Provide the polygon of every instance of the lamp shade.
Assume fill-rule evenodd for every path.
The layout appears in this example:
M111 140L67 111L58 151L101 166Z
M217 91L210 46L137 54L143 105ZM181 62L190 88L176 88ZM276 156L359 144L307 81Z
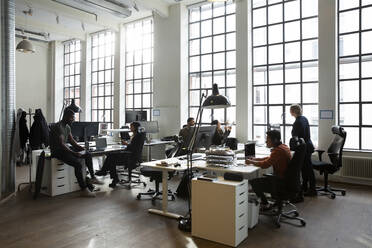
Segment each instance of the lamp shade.
M75 113L79 113L82 112L82 109L78 106L75 104L75 100L73 99L71 99L71 103L70 105L66 107L66 109L70 109L71 110Z
M16 48L16 50L24 53L34 53L35 51L35 50L32 44L28 39L24 38L23 40L19 42Z
M212 95L208 96L204 102L203 101L202 108L210 109L225 108L232 106L231 105L231 104L227 97L223 96L219 94L218 86L217 84L213 84L213 86Z

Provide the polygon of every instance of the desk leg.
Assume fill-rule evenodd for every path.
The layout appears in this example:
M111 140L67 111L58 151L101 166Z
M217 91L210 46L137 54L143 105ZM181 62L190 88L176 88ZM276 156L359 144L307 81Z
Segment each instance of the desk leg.
M168 171L166 170L162 170L162 188L163 192L162 199L162 210L154 209L149 209L148 211L151 213L160 215L165 216L171 218L177 219L183 216L176 214L168 212L167 208L168 204Z

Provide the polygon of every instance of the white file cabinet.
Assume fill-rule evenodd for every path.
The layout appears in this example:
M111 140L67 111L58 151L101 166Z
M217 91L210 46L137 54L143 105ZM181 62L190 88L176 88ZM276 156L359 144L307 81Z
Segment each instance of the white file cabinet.
M241 182L227 181L220 177L218 180L212 182L194 179L192 181L192 236L209 240L235 247L239 245L248 235L248 180L244 180Z
M73 167L68 165L57 159L53 158L51 159L47 159L45 160L43 176L42 184L41 189L41 193L51 196L54 196L76 191L80 190L79 185L75 176L74 169ZM84 180L86 176L86 170L84 165L82 170L83 174Z

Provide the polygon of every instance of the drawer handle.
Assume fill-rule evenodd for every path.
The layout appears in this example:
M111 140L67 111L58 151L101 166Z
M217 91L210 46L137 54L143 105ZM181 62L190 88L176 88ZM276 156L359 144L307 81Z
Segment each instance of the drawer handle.
M243 192L239 194L240 196L246 193L245 192L244 190Z
M244 224L243 226L239 228L239 232L240 231L246 226Z
M59 185L56 187L64 187L66 185L62 184L64 185Z
M242 213L239 217L240 218L244 216L245 214L246 213Z
M238 204L241 205L246 201L242 201Z
M65 177L59 177L56 179L63 179Z
M57 169L57 171L64 171L64 169Z

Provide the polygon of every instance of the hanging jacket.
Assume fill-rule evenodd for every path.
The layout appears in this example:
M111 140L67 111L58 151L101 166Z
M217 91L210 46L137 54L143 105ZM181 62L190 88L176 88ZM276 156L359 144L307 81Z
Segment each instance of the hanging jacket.
M16 160L19 155L20 157L20 155L22 151L20 141L19 128L20 130L19 124L19 120L20 120L22 115L23 109L19 108L17 111L15 123L15 127L13 139L12 145L13 144L12 154L14 159Z
M35 110L34 121L30 130L30 143L32 150L40 149L49 145L49 131L47 123L42 113L42 109L37 109Z
M21 115L21 117L19 121L19 130L20 144L22 149L25 149L27 141L29 137L29 131L28 129L26 115L27 115L25 111L23 111Z

